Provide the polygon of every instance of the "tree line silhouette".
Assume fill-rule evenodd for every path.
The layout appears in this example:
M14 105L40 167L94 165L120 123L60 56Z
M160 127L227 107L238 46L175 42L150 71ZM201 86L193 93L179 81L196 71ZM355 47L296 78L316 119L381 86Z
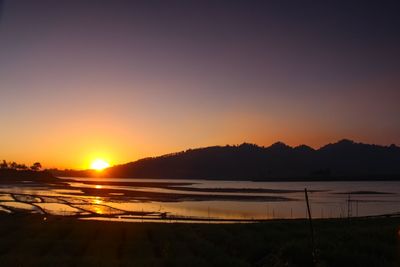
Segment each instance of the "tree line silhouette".
M8 182L17 183L26 181L39 182L54 182L58 180L54 177L48 170L44 170L40 162L36 162L29 166L15 162L8 162L4 160L0 162L0 183L10 183Z
M0 164L0 169L4 170L8 169L13 170L19 170L23 171L25 170L40 171L42 168L42 166L40 162L36 162L34 163L30 166L29 167L24 164L20 164L13 161L14 162L8 162L5 160L3 160Z

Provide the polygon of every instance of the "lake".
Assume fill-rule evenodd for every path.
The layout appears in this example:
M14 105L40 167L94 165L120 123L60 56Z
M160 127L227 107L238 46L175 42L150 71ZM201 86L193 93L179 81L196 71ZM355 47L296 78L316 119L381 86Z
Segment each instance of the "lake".
M376 182L372 181L340 182L262 182L234 181L151 179L126 179L110 178L104 179L62 177L63 185L56 184L39 185L27 180L23 185L2 184L0 188L0 212L21 212L76 216L83 219L92 219L158 221L194 220L207 221L215 220L242 221L249 221L253 220L302 218L306 217L306 206L304 194L304 188L308 189L312 213L314 218L328 218L369 216L396 213L400 211L400 182L394 181Z

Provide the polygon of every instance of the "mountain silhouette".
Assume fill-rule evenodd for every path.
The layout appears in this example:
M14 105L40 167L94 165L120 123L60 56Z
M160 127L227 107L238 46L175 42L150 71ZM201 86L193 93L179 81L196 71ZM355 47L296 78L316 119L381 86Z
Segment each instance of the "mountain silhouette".
M400 147L395 145L385 146L358 143L345 139L335 143L326 145L316 150L306 145L294 147L278 142L268 147L262 147L252 144L244 143L237 146L217 146L187 150L181 152L155 157L142 159L137 161L109 168L99 173L92 171L53 171L56 175L71 176L94 176L128 178L210 179L249 180L265 181L296 180L400 180Z

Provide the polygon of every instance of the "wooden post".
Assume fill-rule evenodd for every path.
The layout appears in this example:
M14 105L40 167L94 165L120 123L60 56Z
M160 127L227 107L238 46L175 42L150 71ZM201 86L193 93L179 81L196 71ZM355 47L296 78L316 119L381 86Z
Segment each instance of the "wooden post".
M356 200L356 217L360 216L359 215L358 210L358 203L359 205L358 200Z
M396 231L397 239L397 261L399 265L397 266L400 266L400 227L398 228L397 229L397 233Z
M316 258L315 247L314 232L312 220L312 218L309 201L307 189L306 188L304 189L305 193L305 197L307 206L307 210L308 214L310 228L311 238L311 245L312 253L313 265L316 266Z
M347 216L349 220L352 216L352 209L351 196L352 195L348 194L348 198L347 203L348 204L347 207Z

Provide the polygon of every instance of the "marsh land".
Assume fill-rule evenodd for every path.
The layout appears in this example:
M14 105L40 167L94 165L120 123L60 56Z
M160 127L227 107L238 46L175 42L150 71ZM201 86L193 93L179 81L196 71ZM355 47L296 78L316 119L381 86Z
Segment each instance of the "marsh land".
M399 236L400 217L398 213L399 195L399 182L394 181L378 182L371 181L357 182L257 182L241 181L169 180L101 178L56 178L44 172L26 173L20 172L12 178L3 179L0 185L0 262L5 266L256 266L315 266L396 266L400 265L399 252L400 241ZM305 205L303 188L309 188L315 237L314 251L312 244L309 223L305 218Z
M73 218L57 216L44 217L43 215L14 215L0 215L0 261L3 266L312 266L312 258L308 223L304 220L274 220L263 223L241 224L190 224L130 223L77 220ZM314 221L316 241L316 259L318 266L399 266L399 232L400 218L383 218L377 219L337 220L318 220Z

